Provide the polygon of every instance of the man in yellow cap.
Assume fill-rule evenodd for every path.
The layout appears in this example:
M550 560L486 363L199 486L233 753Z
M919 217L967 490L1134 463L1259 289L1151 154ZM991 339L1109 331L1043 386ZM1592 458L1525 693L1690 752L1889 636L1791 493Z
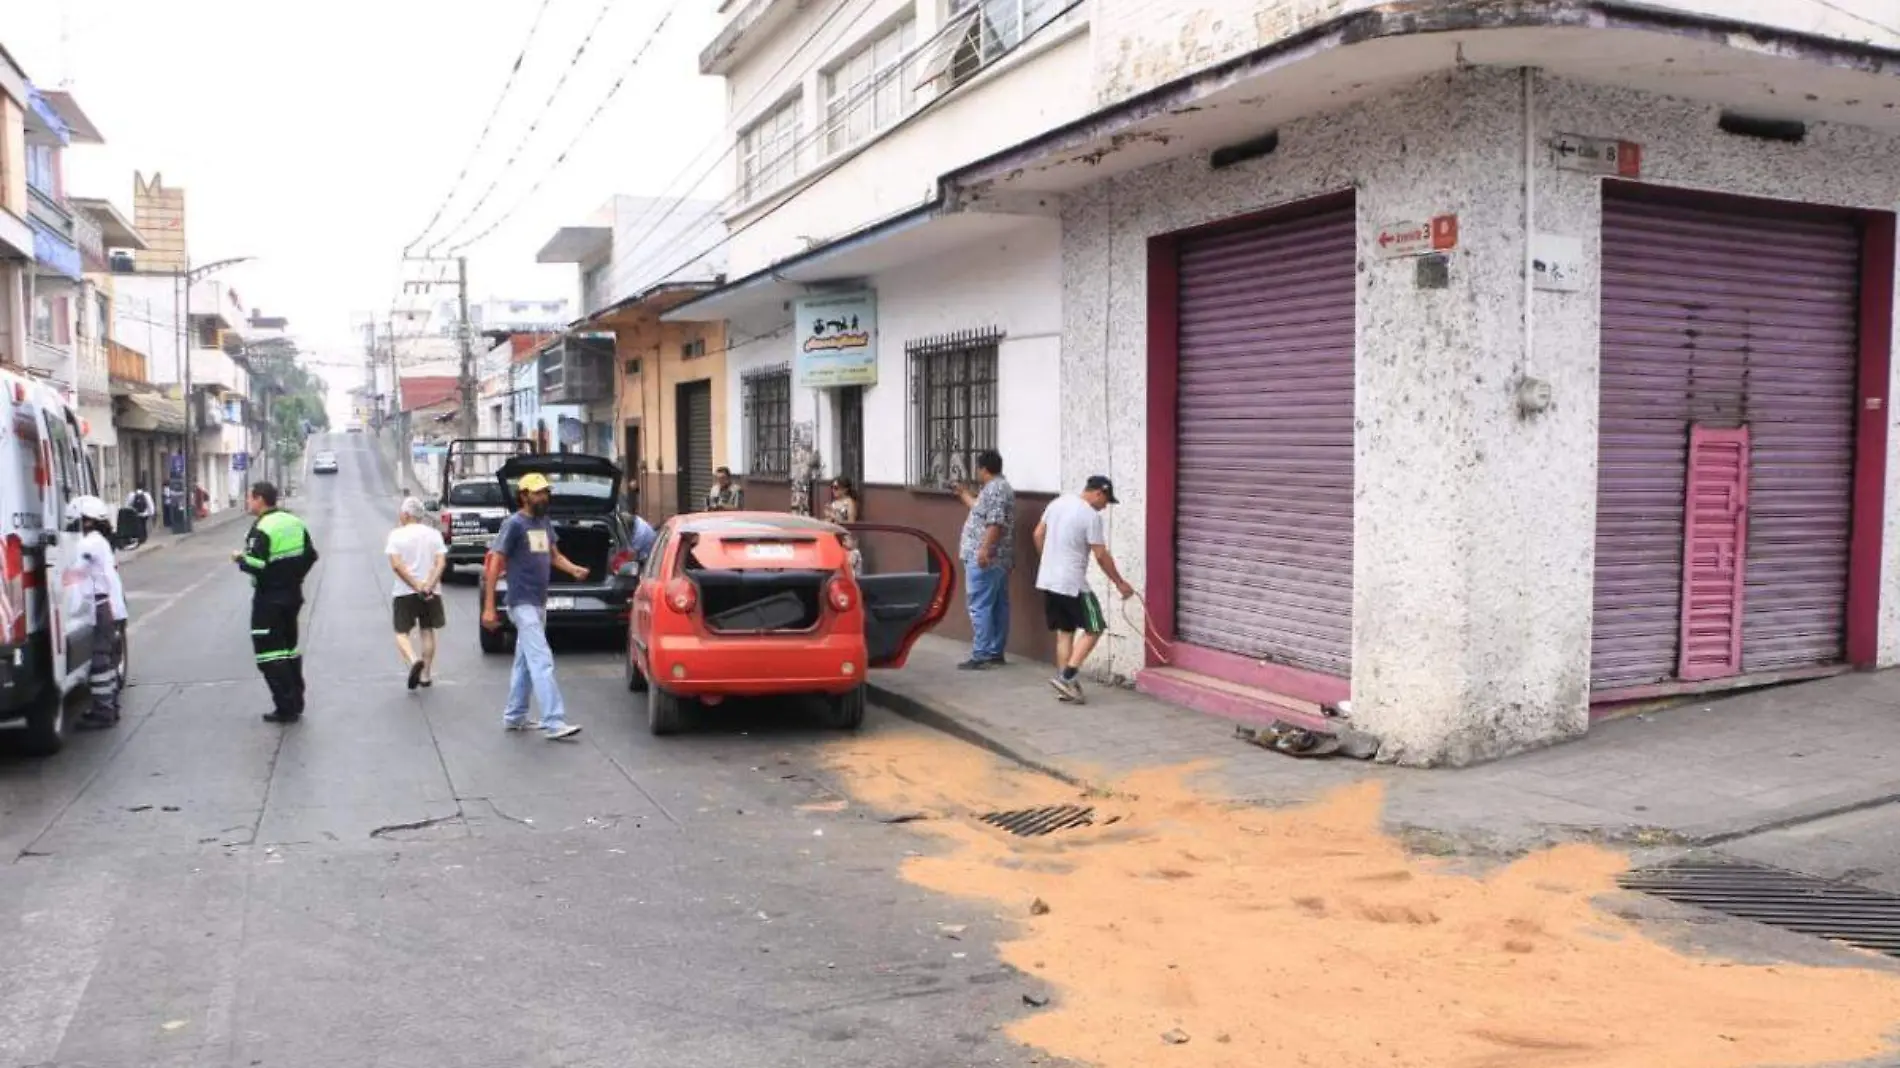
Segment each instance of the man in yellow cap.
M586 579L589 570L568 560L557 549L557 535L548 519L552 488L546 476L531 471L517 482L518 511L504 521L485 556L482 626L492 631L501 627L496 607L496 584L505 572L507 580L506 609L517 636L509 696L503 714L503 727L511 732L532 729L528 718L530 690L541 709L539 727L548 740L568 740L579 734L581 728L567 722L563 702L555 679L553 658L546 634L546 600L554 567L577 579Z

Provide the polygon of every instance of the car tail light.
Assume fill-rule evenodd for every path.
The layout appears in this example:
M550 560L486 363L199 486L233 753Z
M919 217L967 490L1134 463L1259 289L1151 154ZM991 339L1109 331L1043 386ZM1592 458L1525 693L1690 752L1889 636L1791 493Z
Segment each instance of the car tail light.
M17 533L6 536L3 557L4 574L0 578L0 596L5 600L0 606L0 625L4 625L6 640L12 644L23 644L27 639L27 634L23 543Z
M445 510L440 515L440 524L442 532L446 535L450 533L452 528L452 514Z
M826 591L828 603L832 609L838 612L846 612L850 610L855 602L854 591L851 584L839 578L835 577L828 582Z
M668 605L677 612L690 613L697 608L697 588L691 581L683 577L674 579L667 587L666 598Z

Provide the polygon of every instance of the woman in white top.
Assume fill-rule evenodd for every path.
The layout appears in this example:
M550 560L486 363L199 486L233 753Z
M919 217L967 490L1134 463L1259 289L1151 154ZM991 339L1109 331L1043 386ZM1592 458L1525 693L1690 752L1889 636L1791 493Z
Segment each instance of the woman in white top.
M81 519L77 562L63 579L92 610L94 620L92 654L90 664L90 708L75 724L79 729L101 729L116 726L120 719L119 632L115 598L120 585L111 541L112 529L110 510L103 500L89 495L75 499L72 506Z
M439 531L429 522L430 514L419 500L411 496L403 501L399 525L389 536L385 550L396 578L393 590L393 618L396 644L408 669L407 686L411 690L432 685L437 631L445 625L445 609L438 589L446 560L446 547ZM421 630L420 657L410 643L410 631Z

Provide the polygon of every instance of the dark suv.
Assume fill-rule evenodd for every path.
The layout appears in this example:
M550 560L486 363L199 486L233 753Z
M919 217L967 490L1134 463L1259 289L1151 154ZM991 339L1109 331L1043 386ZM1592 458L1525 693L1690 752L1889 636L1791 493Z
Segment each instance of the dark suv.
M638 565L632 549L628 523L619 510L621 471L612 461L600 456L569 453L514 456L499 468L491 484L500 488L504 500L515 501L518 480L532 471L544 475L551 483L550 518L558 540L558 549L567 559L589 570L586 579L576 580L557 570L552 573L547 606L549 632L595 631L615 634L624 640L633 592L638 582ZM514 636L505 611L499 632L478 628L482 650L488 654L508 651ZM497 585L496 606L505 605L506 575Z

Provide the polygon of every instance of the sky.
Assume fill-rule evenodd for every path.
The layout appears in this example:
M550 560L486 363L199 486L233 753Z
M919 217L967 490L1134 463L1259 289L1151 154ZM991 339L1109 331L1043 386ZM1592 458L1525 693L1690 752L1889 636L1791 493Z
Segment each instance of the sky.
M313 369L331 383L335 419L343 390L360 381L363 351L357 324L387 313L404 277L402 255L453 188L544 0L272 0L8 0L0 39L37 86L70 89L106 143L73 146L66 155L69 194L108 197L130 219L135 170L186 190L188 243L194 264L243 255L256 258L221 275L250 307L289 319ZM724 82L698 75L697 56L717 31L716 0L546 0L545 12L483 150L430 238L468 238L520 204L488 237L468 248L471 297L579 297L575 266L535 264L534 253L560 226L582 224L611 194L724 196L730 180L721 166L695 189L687 186L723 148ZM550 167L623 73L628 79L562 165ZM668 9L673 13L657 37L651 33ZM470 217L491 182L496 189Z

